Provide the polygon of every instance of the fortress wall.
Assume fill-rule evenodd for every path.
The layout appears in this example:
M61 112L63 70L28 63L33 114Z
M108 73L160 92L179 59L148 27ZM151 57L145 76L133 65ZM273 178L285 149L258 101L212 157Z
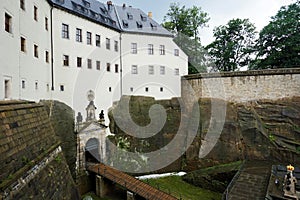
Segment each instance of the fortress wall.
M300 68L294 68L292 69L260 70L251 71L235 72L211 73L206 73L191 75L189 75L182 77L182 98L189 102L195 97L197 98L217 98L235 102L240 102L251 101L261 99L269 99L274 100L286 97L300 96Z

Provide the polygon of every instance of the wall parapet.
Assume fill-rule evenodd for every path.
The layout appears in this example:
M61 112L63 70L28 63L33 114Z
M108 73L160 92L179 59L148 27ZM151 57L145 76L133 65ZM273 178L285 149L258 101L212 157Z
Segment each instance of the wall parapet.
M191 102L191 99L208 98L222 99L227 101L236 102L240 102L253 101L261 99L269 99L273 100L292 97L296 96L300 96L300 68L285 68L281 69L261 70L233 72L209 73L204 73L184 76L181 80L182 98L189 104L189 108L195 102Z
M284 68L280 69L276 69L258 70L241 71L231 72L225 72L207 73L203 73L187 75L182 77L182 79L189 80L193 79L210 78L230 77L252 76L257 76L276 75L283 75L296 74L300 74L300 68Z

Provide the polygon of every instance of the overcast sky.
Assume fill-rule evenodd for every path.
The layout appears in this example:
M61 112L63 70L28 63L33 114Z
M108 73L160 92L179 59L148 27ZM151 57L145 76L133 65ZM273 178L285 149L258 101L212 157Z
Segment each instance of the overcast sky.
M168 11L170 4L174 2L179 2L181 6L191 7L194 5L198 7L201 7L203 11L208 13L210 18L209 27L205 28L200 31L200 36L202 45L206 45L213 41L213 28L220 25L225 25L230 20L234 18L240 18L242 19L249 18L251 23L254 23L259 32L263 27L269 23L270 17L276 15L277 12L282 6L291 4L296 1L290 0L187 0L183 1L169 0L112 0L114 4L121 5L124 3L128 6L139 8L147 14L150 10L153 14L153 19L157 21L158 23L162 23L164 17Z

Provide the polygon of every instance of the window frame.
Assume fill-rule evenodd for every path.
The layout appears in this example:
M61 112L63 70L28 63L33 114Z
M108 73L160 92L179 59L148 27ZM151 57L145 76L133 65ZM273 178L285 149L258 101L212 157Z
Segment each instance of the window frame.
M110 38L106 38L106 49L109 50L110 50L111 46L110 48L111 45L110 42Z
M5 26L4 30L9 33L12 33L12 16L6 12L5 13Z
M152 44L148 44L148 55L154 55L154 45Z
M96 63L96 70L101 70L101 61L97 60Z
M131 68L131 74L138 74L138 66L136 65L132 65Z
M137 54L138 53L137 48L137 43L131 43L131 54Z
M50 59L49 60L50 57L49 58L50 53L49 55L49 51L46 50L45 53L45 62L48 63L49 63Z
M97 34L96 33L95 39L95 43L97 47L101 47L101 35Z
M64 54L63 57L63 66L64 66L68 67L70 63L69 60L70 59L69 55Z
M21 36L20 39L20 43L21 45L20 50L25 53L26 53L26 38L25 38Z
M114 48L115 52L118 52L119 48L118 44L119 46L119 44L117 40L115 40L114 43Z
M92 69L92 59L88 58L87 61L87 67L88 69Z
M76 42L82 42L82 29L78 28L76 28Z
M111 71L111 64L110 63L106 63L106 71L109 72Z
M82 66L82 57L77 57L76 62L77 68L81 68Z
M64 23L62 23L62 38L67 39L69 39L69 25Z
M34 5L34 10L33 8L34 14L34 20L37 21L38 21L38 7Z
M159 48L160 55L165 55L165 45L160 45Z
M160 75L165 75L165 66L160 66Z
M88 31L87 32L87 45L92 45L92 33Z
M25 0L20 0L20 7L24 12L25 10Z
M153 65L149 65L148 68L148 74L150 75L154 75L154 66Z
M38 51L38 45L34 44L34 56L35 58L39 58Z

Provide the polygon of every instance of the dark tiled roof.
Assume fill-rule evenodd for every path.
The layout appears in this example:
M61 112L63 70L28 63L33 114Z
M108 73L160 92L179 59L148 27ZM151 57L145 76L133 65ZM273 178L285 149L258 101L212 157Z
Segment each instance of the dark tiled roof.
M54 5L61 8L80 16L87 18L92 21L93 21L110 28L125 32L145 34L158 35L172 37L172 34L151 18L148 17L144 12L137 8L122 6L111 5L109 10L107 3L102 3L96 0L48 0Z
M120 30L120 29L117 24L118 24L110 15L107 8L106 4L100 2L95 0L50 0L54 5L67 10L71 12L75 13L79 16L85 17L93 21L108 27L115 29Z
M168 36L172 37L172 34L155 21L151 18L150 18L141 10L137 8L128 7L124 6L114 6L116 14L111 16L116 17L115 20L120 22L120 24L119 25L123 32L130 32L148 34L161 35Z

